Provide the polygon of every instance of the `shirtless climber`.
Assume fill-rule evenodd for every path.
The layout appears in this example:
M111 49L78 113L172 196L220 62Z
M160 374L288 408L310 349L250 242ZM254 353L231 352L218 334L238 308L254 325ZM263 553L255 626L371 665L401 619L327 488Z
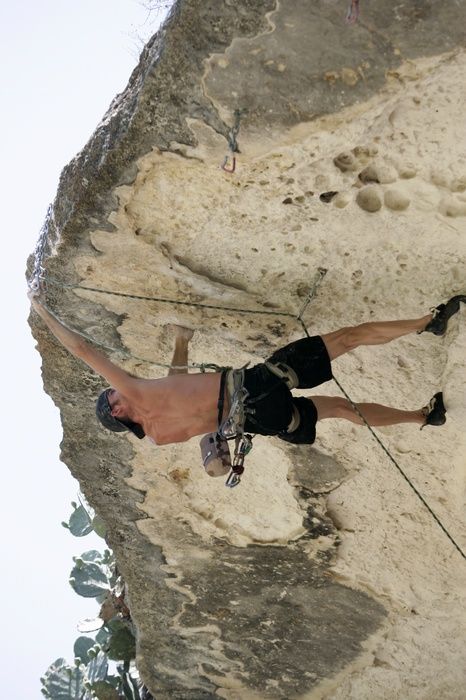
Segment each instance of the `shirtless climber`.
M430 332L439 336L444 335L449 319L460 309L460 302L466 303L466 295L459 295L436 307L431 313L417 319L366 323L317 336L301 339L275 351L267 361L244 371L243 380L247 395L245 402L245 431L265 435L274 435L294 444L312 444L315 439L316 421L339 417L360 425L364 422L347 399L320 395L310 398L294 397L289 388L312 388L332 379L331 361L360 346L384 344L410 333ZM176 337L172 368L167 377L151 380L136 378L117 366L81 338L79 334L66 328L41 304L39 293L28 292L32 305L58 340L73 354L105 378L111 386L98 397L96 410L98 419L107 428L116 432L129 430L139 438L147 437L158 445L183 442L194 436L217 431L219 419L225 420L229 410L228 384L221 372L188 374L182 367L187 364L189 341L194 332L175 325ZM385 426L411 422L420 426L444 424L446 419L442 393L438 392L426 406L413 410L401 410L374 403L360 403L354 404L371 426ZM218 412L220 389L222 396Z

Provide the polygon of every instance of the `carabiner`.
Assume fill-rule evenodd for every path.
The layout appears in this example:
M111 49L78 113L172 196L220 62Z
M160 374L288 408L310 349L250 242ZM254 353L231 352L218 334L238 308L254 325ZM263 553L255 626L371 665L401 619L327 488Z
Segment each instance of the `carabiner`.
M223 163L221 167L225 172L229 173L233 173L235 172L236 164L236 159L234 155L231 156L232 160L232 165L231 167L227 167L230 159L230 155L226 155Z

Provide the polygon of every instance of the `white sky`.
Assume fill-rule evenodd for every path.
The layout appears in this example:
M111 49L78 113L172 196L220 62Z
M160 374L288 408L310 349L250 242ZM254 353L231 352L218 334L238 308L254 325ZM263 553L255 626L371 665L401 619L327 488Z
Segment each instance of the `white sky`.
M98 614L96 601L77 596L67 582L73 563L71 557L93 547L103 549L106 543L95 536L77 539L59 524L71 514L71 500L77 501L78 485L58 458L61 432L58 412L42 388L39 359L26 320L29 311L24 274L27 255L32 252L49 203L54 198L61 168L83 147L115 95L124 89L141 47L138 35L146 40L156 29L157 16L149 16L140 0L23 0L0 3L0 54L2 103L0 111L1 155L0 180L3 250L0 280L2 316L0 421L2 441L2 499L0 528L2 533L1 578L2 624L0 655L2 662L1 696L10 700L34 700L42 698L39 680L51 662L62 656L72 662L77 621Z

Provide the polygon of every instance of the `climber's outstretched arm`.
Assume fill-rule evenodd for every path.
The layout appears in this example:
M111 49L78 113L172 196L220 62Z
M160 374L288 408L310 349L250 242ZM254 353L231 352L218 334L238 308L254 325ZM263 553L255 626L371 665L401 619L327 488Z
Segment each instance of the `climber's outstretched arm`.
M77 333L68 328L46 309L41 303L37 293L29 291L28 296L35 310L53 334L69 352L84 362L96 372L104 377L112 387L116 389L129 399L138 400L140 393L142 380L133 377L124 370L120 368L89 344Z

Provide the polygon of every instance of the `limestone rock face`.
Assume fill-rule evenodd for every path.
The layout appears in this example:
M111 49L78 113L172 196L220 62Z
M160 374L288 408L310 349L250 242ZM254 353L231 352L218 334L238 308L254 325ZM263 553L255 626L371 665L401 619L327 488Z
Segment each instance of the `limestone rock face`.
M106 347L107 355L131 373L143 377L163 377L172 352L172 322L195 328L190 360L237 366L257 362L304 333L298 317L320 267L328 270L301 317L311 336L376 319L416 318L453 294L465 292L466 228L464 189L466 138L464 119L466 100L464 37L466 6L453 2L361 3L361 22L346 25L342 3L331 0L234 0L186 0L176 3L164 27L146 46L124 92L116 97L88 144L62 171L47 244L48 305L70 325ZM143 679L157 699L331 698L335 700L460 698L465 688L464 640L466 564L367 428L339 420L319 421L316 445L296 447L273 438L256 438L241 485L232 491L203 472L197 440L160 448L130 436L108 434L94 419L94 399L105 384L62 349L33 315L30 320L43 358L44 386L61 409L64 434L61 456L108 527L108 538L128 587L132 616L138 628L138 663ZM453 414L442 429L406 424L376 430L387 451L421 492L460 546L465 550L465 368L463 307L444 338L411 334L387 345L360 347L334 361L335 382L300 394L340 394L342 389L355 401L377 402L409 410L419 409L442 387ZM375 166L391 176L375 184L379 205L370 216L357 205L359 171ZM331 205L319 198L324 192L339 192ZM393 206L393 193L410 207Z

